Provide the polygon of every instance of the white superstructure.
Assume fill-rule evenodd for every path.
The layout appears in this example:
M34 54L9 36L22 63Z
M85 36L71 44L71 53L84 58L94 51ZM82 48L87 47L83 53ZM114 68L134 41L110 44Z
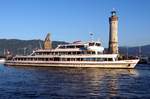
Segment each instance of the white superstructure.
M100 42L90 41L92 42L88 42L84 43L82 42L72 43L68 44L58 45L58 47L54 49L44 50L42 49L34 51L31 55L27 56L16 56L11 60L7 60L5 64L7 65L22 66L48 66L67 67L91 67L110 68L134 68L138 61L139 61L138 59L132 60L117 60L117 54L105 54L103 53L104 49L101 45L101 43Z

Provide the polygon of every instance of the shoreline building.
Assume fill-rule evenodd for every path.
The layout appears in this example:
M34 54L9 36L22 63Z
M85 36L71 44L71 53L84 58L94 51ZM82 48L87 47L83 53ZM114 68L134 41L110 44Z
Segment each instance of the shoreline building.
M45 50L52 49L52 43L50 37L50 33L48 33L45 39L44 44L44 48Z
M112 11L111 14L111 16L109 18L109 44L108 53L111 54L118 54L118 16L116 15L116 11Z

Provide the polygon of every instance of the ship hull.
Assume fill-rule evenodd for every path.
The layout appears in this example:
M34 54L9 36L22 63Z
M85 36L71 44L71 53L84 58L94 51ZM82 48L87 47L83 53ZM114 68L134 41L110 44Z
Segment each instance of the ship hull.
M107 62L109 61L104 62L106 61L102 62L85 62L71 61L67 62L59 61L54 61L56 62L52 61L48 62L36 61L19 61L21 62L17 61L18 62L14 61L8 61L4 64L6 65L15 66L38 66L36 67L40 66L55 67L91 67L106 68L134 68L138 62L140 60L136 59L138 60L127 60L117 61L113 61Z

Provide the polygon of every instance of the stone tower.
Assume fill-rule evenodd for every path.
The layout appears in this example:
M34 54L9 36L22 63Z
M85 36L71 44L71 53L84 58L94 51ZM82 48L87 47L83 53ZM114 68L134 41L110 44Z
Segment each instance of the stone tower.
M50 33L48 33L45 39L44 44L44 49L49 50L47 49L52 49L52 43L50 39Z
M116 14L116 11L112 11L111 14L111 16L109 18L109 49L108 49L110 54L118 54L118 18Z

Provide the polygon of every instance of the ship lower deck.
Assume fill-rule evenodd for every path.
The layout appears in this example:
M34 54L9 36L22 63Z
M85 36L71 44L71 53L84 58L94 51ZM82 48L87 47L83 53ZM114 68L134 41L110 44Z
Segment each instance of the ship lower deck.
M17 66L41 66L56 67L91 67L106 68L134 68L137 63L140 60L124 60L122 61L113 61L107 62L109 61L104 62L106 61L102 62L86 62L70 61L68 62L64 61L66 62L60 61L49 61L45 62L41 61L8 61L4 64L6 65Z

